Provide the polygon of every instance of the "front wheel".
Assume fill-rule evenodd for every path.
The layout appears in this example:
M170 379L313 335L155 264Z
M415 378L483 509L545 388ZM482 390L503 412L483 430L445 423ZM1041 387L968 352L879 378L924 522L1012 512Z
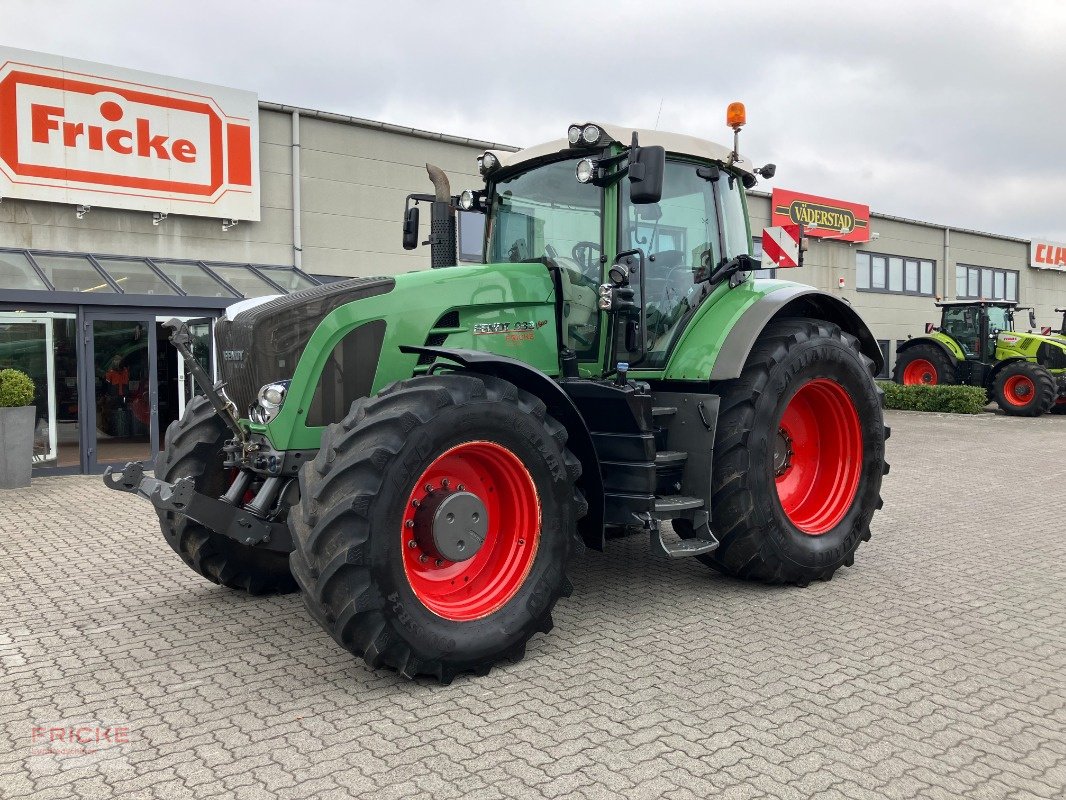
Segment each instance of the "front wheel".
M1021 361L1009 364L1000 371L993 382L993 397L1006 415L1033 417L1039 416L1050 410L1055 403L1057 388L1054 377L1044 366L1030 362Z
M444 374L409 379L386 388L376 397L357 400L345 420L326 429L318 456L301 469L301 505L289 516L295 547L290 561L309 611L337 642L373 667L388 666L409 677L428 673L446 684L458 672L486 673L500 658L520 658L531 635L552 628L551 611L557 600L572 590L564 570L579 544L575 524L588 508L575 485L581 464L566 448L567 432L538 399L507 382L487 376Z
M881 394L871 375L872 362L860 352L857 340L832 323L810 319L785 319L769 324L756 341L740 378L720 386L721 405L715 438L712 483L712 525L722 545L702 560L725 574L772 583L806 584L814 580L828 580L841 565L852 565L855 551L869 537L873 512L881 507L880 486L887 469ZM689 533L683 525L674 524L682 537Z
M953 384L957 383L955 364L938 345L926 343L914 345L898 354L893 371L893 381L905 385L932 385Z
M176 512L157 510L162 532L166 541L190 568L211 582L253 594L289 593L297 589L290 573L287 554L242 544ZM205 397L198 395L190 401L182 418L169 426L165 435L165 445L159 456L156 477L171 483L188 476L193 478L196 491L215 498L224 494L232 482L232 475L223 467L223 446L232 434ZM277 520L284 521L284 510Z

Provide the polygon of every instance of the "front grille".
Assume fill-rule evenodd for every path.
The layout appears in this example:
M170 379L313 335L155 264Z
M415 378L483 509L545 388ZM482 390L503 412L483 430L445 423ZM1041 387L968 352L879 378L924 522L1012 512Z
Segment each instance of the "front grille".
M221 358L220 371L226 384L226 392L243 415L256 397L259 389L268 382L291 379L301 355L315 329L328 314L347 303L387 293L395 286L392 278L374 277L352 279L313 287L273 300L238 314L235 320L221 319L215 325L216 344Z

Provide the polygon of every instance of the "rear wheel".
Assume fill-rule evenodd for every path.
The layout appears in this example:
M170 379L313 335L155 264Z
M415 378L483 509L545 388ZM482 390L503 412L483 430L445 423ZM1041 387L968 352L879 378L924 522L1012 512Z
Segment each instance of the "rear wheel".
M378 396L357 400L345 420L326 429L317 458L302 468L300 509L289 518L295 544L291 562L309 611L337 642L373 666L390 666L409 678L426 673L446 683L461 671L484 674L502 657L520 658L531 635L552 629L551 608L572 589L564 569L579 545L575 525L588 507L574 484L581 472L579 461L566 448L566 431L535 397L502 380L486 376L444 374L410 379L386 388Z
M938 346L930 344L917 344L898 354L893 372L893 381L905 385L928 385L955 384L957 381L955 364Z
M1044 366L1030 362L1021 361L1006 365L997 375L993 383L993 397L1005 414L1030 417L1039 416L1051 409L1055 402L1057 394L1057 388L1054 378Z
M288 566L288 554L247 546L174 512L157 510L164 538L190 568L211 582L253 594L281 593L295 591L296 587ZM231 433L204 396L197 396L190 401L182 418L168 426L165 437L165 446L159 457L156 478L170 482L192 475L197 492L219 498L229 487L233 476L223 466L223 446Z
M883 424L880 391L871 377L872 362L860 352L856 339L831 323L809 319L787 319L772 323L759 336L740 378L720 386L720 413L715 438L712 484L712 526L722 545L702 560L725 574L772 583L806 584L815 579L828 580L839 566L852 564L856 548L870 537L870 524L874 511L881 507L880 486L886 469L884 444L888 433ZM681 536L692 535L688 527L675 521L675 528Z

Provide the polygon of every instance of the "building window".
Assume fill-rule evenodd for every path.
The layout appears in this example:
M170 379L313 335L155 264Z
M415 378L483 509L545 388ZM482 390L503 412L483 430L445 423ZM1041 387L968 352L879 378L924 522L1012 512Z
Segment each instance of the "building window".
M761 237L752 237L753 247L752 253L755 260L761 262L763 254L762 248ZM758 269L751 273L757 278L775 278L777 269Z
M956 298L961 299L980 299L1018 301L1018 271L956 264Z
M935 262L930 260L914 259L867 252L857 252L856 257L856 286L859 291L881 292L923 296L933 296L935 292Z

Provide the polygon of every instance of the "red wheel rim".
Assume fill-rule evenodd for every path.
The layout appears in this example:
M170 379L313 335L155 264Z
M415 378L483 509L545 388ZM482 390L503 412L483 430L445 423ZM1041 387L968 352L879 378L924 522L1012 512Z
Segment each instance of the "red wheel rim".
M782 414L774 450L774 467L777 492L783 511L795 527L808 535L820 535L835 527L851 507L858 490L863 451L863 441L857 409L849 394L836 382L819 377L804 384L791 399Z
M919 384L934 385L938 384L938 376L936 368L933 363L925 359L916 359L908 364L904 369L903 380L903 385L915 385Z
M541 512L538 492L529 472L512 450L493 442L475 440L452 447L433 461L417 480L408 498L401 526L403 565L408 580L416 596L433 613L450 620L467 621L488 616L503 607L517 592L531 569L539 543ZM427 486L434 492L463 491L475 494L484 506L488 517L488 528L483 543L474 556L464 561L452 562L428 553L416 538L415 524L417 508L430 495Z
M1036 386L1033 380L1026 375L1011 375L1005 382L1003 391L1004 397L1009 404L1018 407L1023 407L1031 403L1036 393Z

